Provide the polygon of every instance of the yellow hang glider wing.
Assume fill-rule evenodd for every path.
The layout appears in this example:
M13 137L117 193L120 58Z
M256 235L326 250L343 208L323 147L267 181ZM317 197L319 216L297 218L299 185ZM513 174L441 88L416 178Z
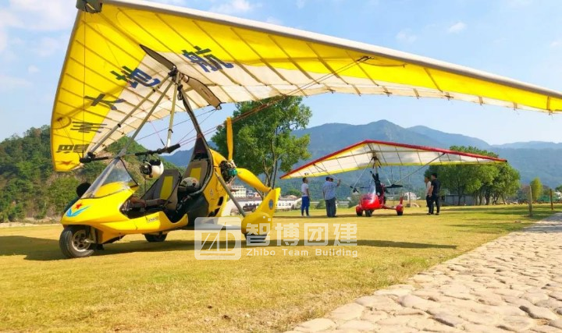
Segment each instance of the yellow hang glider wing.
M454 151L443 149L396 143L380 141L365 140L323 157L300 167L282 176L281 179L285 179L323 176L369 168L384 166L407 166L440 165L475 164L506 163L506 160L483 155Z
M79 159L84 153L99 150L137 128L155 103L157 107L148 120L160 119L170 114L174 89L165 90L169 69L149 57L139 45L144 45L172 61L194 84L184 84L191 105L195 109L207 106L209 102L197 87L198 81L209 88L222 103L240 102L284 95L307 96L329 92L443 98L555 113L562 110L562 93L459 66L384 48L288 28L160 4L128 0L78 0L79 8L60 79L52 116L52 151L55 170L68 171L80 166Z

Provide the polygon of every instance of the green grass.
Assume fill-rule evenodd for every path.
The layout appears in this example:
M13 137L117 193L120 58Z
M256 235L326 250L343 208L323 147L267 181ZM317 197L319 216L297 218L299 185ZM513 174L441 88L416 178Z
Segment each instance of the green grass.
M357 251L357 257L315 256L316 247L304 247L302 234L298 247L266 247L277 254L266 256L247 256L245 248L239 261L199 261L194 258L193 231L170 232L166 243L147 243L142 236L126 237L123 241L109 245L102 253L86 259L64 260L58 248L59 226L0 228L0 331L84 331L91 332L122 331L241 332L249 331L260 332L278 331L291 328L295 323L323 315L330 310L355 298L391 284L400 283L410 276L440 262L459 255L508 232L521 229L533 221L551 215L550 206L535 206L534 219L526 217L526 206L515 206L444 208L441 216L426 216L424 208L407 208L404 216L398 217L392 211L377 211L372 218L357 218L350 209L339 210L337 219L322 218L320 210L312 210L313 218L302 220L297 212L280 213L275 222L301 224L317 222L341 223L356 222L358 226L358 246L348 249ZM309 250L309 256L284 256L282 249Z

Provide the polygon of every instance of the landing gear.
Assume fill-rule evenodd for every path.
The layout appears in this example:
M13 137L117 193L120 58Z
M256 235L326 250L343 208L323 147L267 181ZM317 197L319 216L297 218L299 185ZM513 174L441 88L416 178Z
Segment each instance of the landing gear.
M93 254L94 250L94 245L88 236L87 227L83 226L66 226L60 236L59 241L59 245L62 252L65 257L70 258L80 258L87 257Z
M363 211L356 211L357 216L362 216L363 215Z
M397 215L400 216L404 215L403 214L403 211L397 211Z
M148 242L164 242L167 236L167 234L159 234L155 235L151 234L145 234L144 236Z
M374 211L370 210L365 210L365 214L367 217L371 217L372 216L372 212Z

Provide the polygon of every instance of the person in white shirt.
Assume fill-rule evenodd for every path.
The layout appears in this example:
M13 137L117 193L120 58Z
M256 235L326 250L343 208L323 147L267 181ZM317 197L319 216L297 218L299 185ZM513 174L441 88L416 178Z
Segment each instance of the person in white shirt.
M306 211L306 216L309 217L310 198L308 180L305 176L302 180L301 191L301 200L302 198L301 207L301 216L304 216L304 212Z
M426 184L426 201L428 209L428 211L427 215L430 215L432 210L433 203L431 197L432 196L431 189L431 182L428 176L424 177L424 181Z

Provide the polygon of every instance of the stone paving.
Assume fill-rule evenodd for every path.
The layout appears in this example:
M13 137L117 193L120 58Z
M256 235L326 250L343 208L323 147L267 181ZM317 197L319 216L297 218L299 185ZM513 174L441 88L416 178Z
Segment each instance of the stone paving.
M311 320L300 324L290 333L305 332L434 332L562 332L562 214L557 214L521 231L512 233L482 246L470 252L436 266L409 279L406 284L390 286L386 289L376 291L373 295L361 297L354 302L337 308L324 318Z

